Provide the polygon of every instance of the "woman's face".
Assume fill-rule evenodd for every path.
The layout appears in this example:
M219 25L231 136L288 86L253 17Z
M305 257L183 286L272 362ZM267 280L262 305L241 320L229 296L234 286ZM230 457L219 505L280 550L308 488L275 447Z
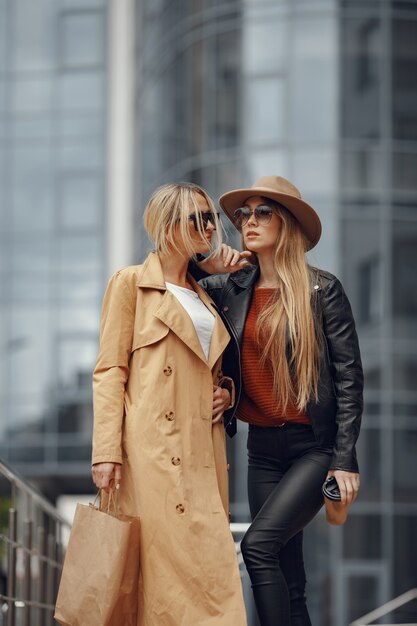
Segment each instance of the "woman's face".
M213 217L208 220L205 226L203 221L204 232L206 240L202 237L198 229L197 215L194 206L190 207L191 212L188 218L190 221L190 233L195 254L201 253L205 253L210 250L210 244L215 228L215 224L213 214L205 198L199 194L195 194L195 199L198 206L198 211L203 219L206 214ZM180 249L184 248L184 243L182 242L180 229L178 227L176 233L176 243L178 248Z
M281 221L274 206L274 203L266 198L259 196L254 196L247 199L242 208L250 211L247 222L242 224L241 229L245 246L250 251L258 254L273 253L280 231L280 225ZM268 208L272 210L272 214L268 215Z

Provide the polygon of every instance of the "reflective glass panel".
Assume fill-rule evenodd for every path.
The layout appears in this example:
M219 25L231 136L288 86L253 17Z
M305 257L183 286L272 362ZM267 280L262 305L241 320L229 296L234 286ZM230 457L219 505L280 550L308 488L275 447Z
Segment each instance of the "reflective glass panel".
M105 98L103 76L102 72L96 71L85 71L82 73L74 73L70 72L59 75L59 105L62 111L100 110L104 107Z
M275 78L259 78L248 80L246 95L245 128L248 142L253 145L262 144L268 144L283 140L285 131L285 123L286 105L284 84L279 79Z
M369 515L353 514L354 507L349 517L349 522L344 526L343 541L343 549L344 557L348 559L380 559L382 554L381 516L368 514Z
M12 202L12 211L11 220L15 231L37 232L42 231L50 231L53 227L54 206L51 161L51 147L49 143L37 142L28 144L21 144L15 148L13 155Z
M413 503L417 502L417 482L416 477L415 462L417 446L417 429L410 430L410 429L401 430L397 429L394 433L394 497L396 502Z
M100 186L101 179L84 174L76 175L74 174L63 177L60 184L61 216L60 224L63 229L92 228L98 225L99 217L102 213L101 192Z
M395 549L393 552L394 565L393 578L393 595L396 596L411 588L415 585L416 564L415 559L415 552L413 548L417 524L417 515L412 511L407 515L396 515L394 518L394 541ZM417 609L417 600L414 600L403 607L395 613L395 621L391 623L402 624L411 624L416 621Z
M13 0L13 20L9 22L14 51L13 55L14 65L13 69L17 71L53 70L56 59L56 34L54 30L55 24L54 17L56 4L56 0L36 0L36 2L30 2L26 0Z
M362 428L357 445L358 462L361 476L360 498L364 501L378 501L381 497L381 444L380 439L381 437L379 429L367 428Z
M84 11L79 13L73 12L64 13L61 18L61 63L66 68L74 68L102 64L104 60L104 17L102 13Z
M59 382L62 386L76 390L82 387L85 374L91 375L97 354L97 343L95 339L90 339L84 336L78 337L76 335L60 338L58 344L58 372Z

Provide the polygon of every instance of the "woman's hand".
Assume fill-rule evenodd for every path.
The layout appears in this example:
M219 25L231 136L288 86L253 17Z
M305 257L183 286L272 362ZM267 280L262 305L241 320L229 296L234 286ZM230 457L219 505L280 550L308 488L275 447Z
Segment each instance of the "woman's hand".
M97 488L102 489L106 492L113 491L114 489L118 489L121 482L122 474L122 468L121 464L108 462L94 464L92 467L92 475L93 481Z
M239 270L248 263L247 258L251 256L251 251L239 251L226 244L222 244L218 250L210 255L203 261L197 263L198 266L207 273L210 274L233 273Z
M230 398L231 400L230 392L226 389L213 385L213 408L212 419L213 423L217 423L221 420L223 413L230 405Z
M327 477L334 476L338 484L341 495L341 504L348 505L352 504L357 497L360 485L360 477L359 473L355 473L342 470L330 470Z

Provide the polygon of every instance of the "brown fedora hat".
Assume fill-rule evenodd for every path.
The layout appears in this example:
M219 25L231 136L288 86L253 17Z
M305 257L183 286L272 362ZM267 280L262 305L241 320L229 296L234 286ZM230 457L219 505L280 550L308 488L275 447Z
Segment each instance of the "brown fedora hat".
M309 249L313 248L319 241L321 234L321 223L319 217L315 211L311 206L301 199L301 195L298 189L290 182L284 178L279 176L265 176L258 179L251 188L233 190L222 195L219 200L220 205L229 219L233 222L233 215L235 210L243 205L246 200L253 196L262 196L273 200L283 205L296 218L300 225L310 244Z

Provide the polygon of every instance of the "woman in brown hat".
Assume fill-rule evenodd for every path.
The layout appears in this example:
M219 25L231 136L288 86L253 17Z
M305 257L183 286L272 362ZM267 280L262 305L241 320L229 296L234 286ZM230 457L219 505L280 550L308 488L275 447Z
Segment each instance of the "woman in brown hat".
M357 336L349 302L339 280L327 272L309 267L304 254L316 245L321 235L319 215L302 198L297 188L284 178L269 175L260 179L250 188L231 191L219 198L222 209L243 235L244 247L252 253L254 263L233 274L204 278L202 285L217 304L234 342L228 345L223 361L223 372L234 378L236 386L236 406L225 414L226 428L232 436L236 430L236 418L249 423L248 446L248 491L252 523L242 542L242 552L251 581L261 626L309 626L310 622L305 600L305 576L302 547L303 529L315 516L323 504L322 486L327 476L336 476L343 504L348 505L355 499L359 488L359 476L355 448L361 422L363 377Z

